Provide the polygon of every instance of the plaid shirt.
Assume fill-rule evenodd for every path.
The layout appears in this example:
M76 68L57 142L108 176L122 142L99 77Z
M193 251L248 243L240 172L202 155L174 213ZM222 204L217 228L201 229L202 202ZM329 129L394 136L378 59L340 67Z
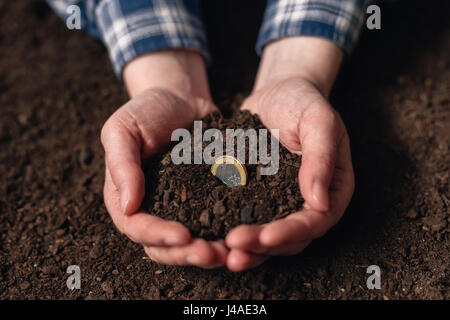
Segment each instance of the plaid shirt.
M170 48L187 48L200 51L205 57L209 59L206 37L200 16L199 4L197 0L47 0L49 4L59 15L65 19L70 15L66 8L70 5L78 5L80 9L82 27L94 36L102 40L106 46L116 74L120 78L124 67L127 62L140 55L148 52ZM268 42L285 37L301 35L322 37L331 40L349 54L357 42L360 29L363 22L367 0L268 0L266 9L256 45L256 49L259 55Z

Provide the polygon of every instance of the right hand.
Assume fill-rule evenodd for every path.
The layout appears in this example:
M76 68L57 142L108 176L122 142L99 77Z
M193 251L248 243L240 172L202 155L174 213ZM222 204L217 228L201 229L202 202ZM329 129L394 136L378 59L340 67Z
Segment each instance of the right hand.
M225 263L228 251L223 241L208 242L202 239L192 239L190 233L186 227L178 222L165 220L143 211L140 207L145 191L145 185L144 174L141 168L141 160L150 157L163 150L169 144L172 131L178 128L189 128L195 119L199 119L216 109L211 100L186 95L182 96L164 88L151 88L141 92L120 108L109 118L102 129L101 140L105 150L106 169L104 189L104 198L107 209L119 231L125 234L132 240L143 245L146 253L154 261L165 264L180 265L193 265L206 268L220 266Z

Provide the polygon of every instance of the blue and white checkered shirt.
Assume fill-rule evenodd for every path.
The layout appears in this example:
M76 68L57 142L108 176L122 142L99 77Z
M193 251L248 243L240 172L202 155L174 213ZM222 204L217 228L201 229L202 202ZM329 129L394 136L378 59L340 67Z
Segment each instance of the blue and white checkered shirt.
M197 0L47 0L50 6L61 16L65 19L69 16L68 5L79 5L81 16L81 26L94 36L102 40L106 46L116 74L120 78L125 64L134 58L148 52L170 48L187 48L200 51L205 57L209 57L206 37L200 16L199 4ZM367 0L268 0L263 22L259 33L256 48L259 55L268 42L285 37L300 35L322 37L332 41L349 54L357 42L360 29L363 22Z

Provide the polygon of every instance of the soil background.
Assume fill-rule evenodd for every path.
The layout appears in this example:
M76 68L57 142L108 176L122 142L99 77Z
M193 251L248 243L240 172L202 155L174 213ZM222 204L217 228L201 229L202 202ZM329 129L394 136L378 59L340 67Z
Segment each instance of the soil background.
M185 299L189 298L312 299L449 299L450 260L449 223L449 156L450 2L413 0L382 3L382 30L365 30L355 51L345 62L331 98L333 104L343 117L350 133L356 178L356 192L347 213L336 227L297 256L275 258L249 272L233 273L223 269L205 270L189 267L162 266L149 261L141 248L116 231L103 205L102 192L104 160L99 138L101 127L110 114L128 99L124 87L115 77L102 44L83 32L68 30L42 0L0 1L0 299ZM215 101L226 112L250 92L258 62L254 45L264 9L264 1L203 1L203 11L213 58L209 76ZM377 264L381 269L381 290L367 290L366 267ZM82 281L80 290L68 290L66 268L70 265L80 265Z

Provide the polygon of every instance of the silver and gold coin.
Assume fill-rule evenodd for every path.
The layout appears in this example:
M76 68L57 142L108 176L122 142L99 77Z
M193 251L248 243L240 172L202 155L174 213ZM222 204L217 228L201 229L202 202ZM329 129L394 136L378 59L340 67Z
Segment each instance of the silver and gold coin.
M211 168L212 174L218 178L226 185L230 187L235 187L241 185L243 186L246 185L247 179L247 172L245 167L240 161L235 158L231 156L226 155L217 158L213 164Z

